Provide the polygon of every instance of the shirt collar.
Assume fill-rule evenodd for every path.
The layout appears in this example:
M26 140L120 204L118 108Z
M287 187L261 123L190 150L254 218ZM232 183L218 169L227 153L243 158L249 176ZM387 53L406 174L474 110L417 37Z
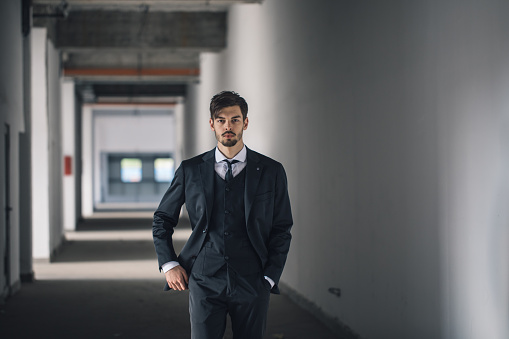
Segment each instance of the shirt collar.
M244 145L240 152L232 159L228 159L221 153L217 147L216 146L215 153L215 157L216 163L220 163L222 161L227 160L231 161L232 160L236 160L240 162L245 162L246 160L247 154L247 150L245 145Z

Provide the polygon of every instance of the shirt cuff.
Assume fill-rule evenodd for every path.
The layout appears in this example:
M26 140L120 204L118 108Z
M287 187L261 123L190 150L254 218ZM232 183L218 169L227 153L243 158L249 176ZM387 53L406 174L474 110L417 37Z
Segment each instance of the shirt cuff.
M174 268L175 267L180 265L178 261L171 261L162 265L161 267L164 273L165 273L170 270Z
M263 277L270 283L272 289L274 287L275 283L272 279L266 276Z

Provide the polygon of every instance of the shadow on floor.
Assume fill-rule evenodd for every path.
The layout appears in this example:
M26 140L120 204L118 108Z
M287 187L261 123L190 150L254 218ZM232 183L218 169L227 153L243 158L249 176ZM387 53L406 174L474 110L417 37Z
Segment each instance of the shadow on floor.
M89 219L81 220L78 224L76 230L81 232L90 231L104 231L127 230L151 230L152 226L152 219L142 218L128 218L122 219L100 218ZM183 219L179 224L178 228L183 227L190 227L188 220Z
M151 259L155 261L157 260L152 240L68 240L63 245L60 251L53 261L55 263L67 262L98 261L119 261L142 260L147 260Z
M124 221L95 221L91 223L85 223L51 263L34 263L36 282L23 284L21 290L0 307L0 338L122 338L183 339L190 338L190 330L188 308L188 292L162 292L164 278L158 271L153 246L145 221L131 220L126 228L121 226ZM270 303L266 339L338 339L331 331L284 295L272 295ZM229 326L224 339L233 338ZM123 273L120 280L116 271L120 266ZM178 241L178 251L185 241ZM108 240L96 239L102 235ZM143 232L132 232L139 229Z

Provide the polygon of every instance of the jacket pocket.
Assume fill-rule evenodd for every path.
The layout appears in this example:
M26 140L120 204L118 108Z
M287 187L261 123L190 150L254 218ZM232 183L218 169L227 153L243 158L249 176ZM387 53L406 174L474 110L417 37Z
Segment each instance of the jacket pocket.
M258 195L255 196L254 202L257 202L267 200L273 197L273 192L268 192Z

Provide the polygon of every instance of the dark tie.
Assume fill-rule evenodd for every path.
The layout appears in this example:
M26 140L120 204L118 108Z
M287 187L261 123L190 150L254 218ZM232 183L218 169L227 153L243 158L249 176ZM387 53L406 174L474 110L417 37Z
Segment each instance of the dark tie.
M233 179L232 166L232 164L238 163L240 161L236 160L232 160L231 162L227 160L224 160L226 163L228 167L225 177L225 181L228 182L232 179Z

